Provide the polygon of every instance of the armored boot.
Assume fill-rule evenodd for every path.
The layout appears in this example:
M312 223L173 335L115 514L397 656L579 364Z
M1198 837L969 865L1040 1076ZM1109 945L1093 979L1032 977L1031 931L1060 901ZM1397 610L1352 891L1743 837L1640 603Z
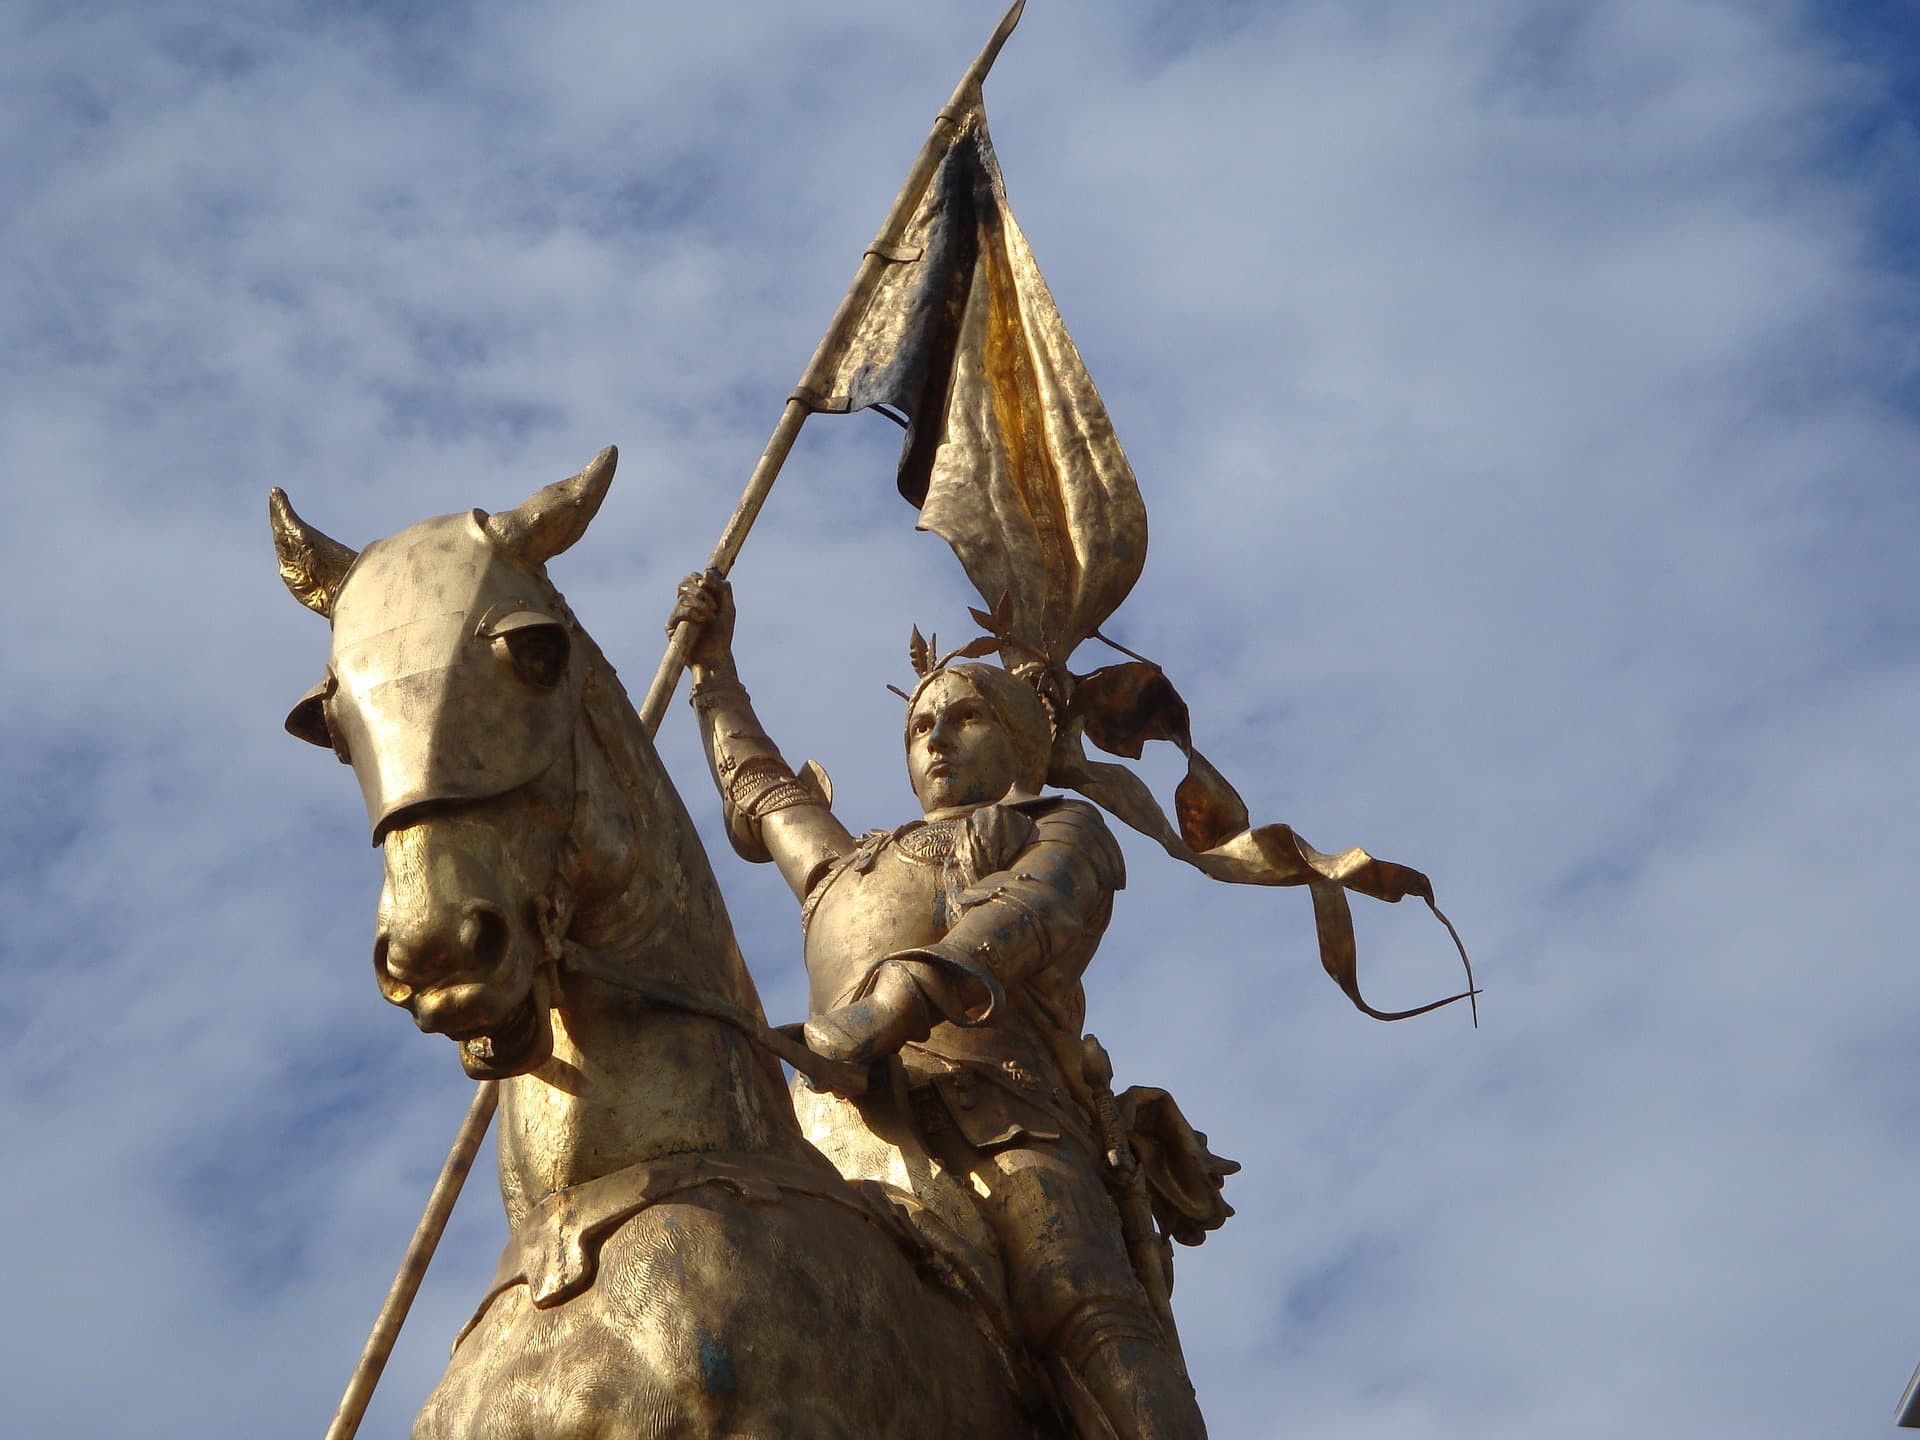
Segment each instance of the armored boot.
M1206 1429L1184 1366L1152 1318L1123 1302L1095 1300L1078 1309L1055 1339L1056 1379L1079 1440L1205 1440Z

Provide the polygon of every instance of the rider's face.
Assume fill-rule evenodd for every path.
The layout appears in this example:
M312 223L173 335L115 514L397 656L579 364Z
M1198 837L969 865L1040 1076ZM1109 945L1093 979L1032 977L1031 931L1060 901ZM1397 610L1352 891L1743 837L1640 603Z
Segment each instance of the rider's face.
M907 734L908 768L913 789L927 815L961 811L1000 800L1013 787L1018 773L1011 741L985 702L961 677L943 673L922 689L909 719Z

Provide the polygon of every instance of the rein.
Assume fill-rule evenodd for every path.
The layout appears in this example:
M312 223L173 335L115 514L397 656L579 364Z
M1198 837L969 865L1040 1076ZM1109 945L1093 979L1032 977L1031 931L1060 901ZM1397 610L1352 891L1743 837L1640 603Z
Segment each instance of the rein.
M561 941L561 968L639 997L651 1005L723 1023L808 1078L815 1086L849 1096L863 1095L869 1087L869 1073L865 1067L820 1056L805 1046L801 1023L773 1027L744 1007L716 996L700 996L658 980L637 980L604 964L596 954L571 941Z
M847 1096L864 1095L870 1086L866 1067L822 1057L805 1046L802 1023L773 1027L750 1009L719 996L699 995L659 979L638 979L604 962L598 954L567 938L575 908L570 864L580 853L575 831L582 808L583 773L580 751L582 728L590 731L633 816L643 815L642 799L635 787L633 757L620 755L600 713L596 666L583 679L580 706L585 725L575 730L573 813L569 816L562 858L556 868L552 890L539 909L541 933L548 960L554 967L631 994L653 1006L723 1023L821 1088Z

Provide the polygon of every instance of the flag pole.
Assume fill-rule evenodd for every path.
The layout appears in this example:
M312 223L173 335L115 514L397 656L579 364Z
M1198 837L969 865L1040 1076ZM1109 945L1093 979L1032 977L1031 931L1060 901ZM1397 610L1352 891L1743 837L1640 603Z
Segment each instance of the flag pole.
M463 1185L480 1148L497 1105L497 1082L481 1081L438 1178L324 1440L353 1440Z
M973 91L980 86L1020 18L1027 0L1015 0L934 120L932 130L803 373L706 565L724 577L731 569L808 415L833 401L821 391L861 317L887 262L896 257L900 233L919 205ZM699 632L698 624L687 619L677 624L638 713L650 735L656 732Z
M860 319L888 260L897 256L899 234L920 203L960 117L1020 19L1027 0L1015 0L934 120L932 130L808 363L709 558L707 568L724 576L730 571L809 413L832 400L819 392ZM484 1081L479 1086L328 1431L325 1440L353 1440L497 1105L497 1082ZM700 628L692 621L678 623L638 712L649 737L656 734Z

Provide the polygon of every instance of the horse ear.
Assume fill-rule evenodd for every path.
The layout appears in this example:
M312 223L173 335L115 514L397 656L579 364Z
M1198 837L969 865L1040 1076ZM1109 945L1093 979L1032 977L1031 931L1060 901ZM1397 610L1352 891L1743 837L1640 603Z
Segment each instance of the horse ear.
M293 510L284 491L276 487L270 491L270 515L281 577L294 597L311 610L330 618L341 584L358 553L303 522Z
M568 549L580 538L604 501L617 461L617 448L608 445L575 476L542 488L515 509L490 514L484 525L498 544L530 563L541 564Z

